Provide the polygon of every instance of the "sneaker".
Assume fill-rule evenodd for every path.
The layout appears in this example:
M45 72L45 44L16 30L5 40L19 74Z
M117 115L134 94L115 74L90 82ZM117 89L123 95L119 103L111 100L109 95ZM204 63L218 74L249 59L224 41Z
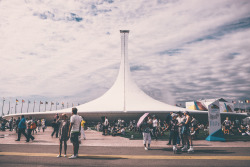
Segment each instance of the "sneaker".
M189 153L193 153L194 151L193 147L191 145L190 148L186 151Z
M29 142L27 139L26 142Z
M166 144L169 145L171 145L171 143Z
M145 150L148 150L147 146L146 148L145 146Z
M70 159L76 159L78 157L74 155L73 155L68 158Z
M17 139L17 140L14 141L21 141Z
M64 157L67 157L66 153L65 155L64 153Z
M187 146L185 146L180 150L185 151L187 151L188 150Z
M61 155L58 155L57 158L62 157Z
M177 152L177 147L175 146L173 146L173 151L175 155Z

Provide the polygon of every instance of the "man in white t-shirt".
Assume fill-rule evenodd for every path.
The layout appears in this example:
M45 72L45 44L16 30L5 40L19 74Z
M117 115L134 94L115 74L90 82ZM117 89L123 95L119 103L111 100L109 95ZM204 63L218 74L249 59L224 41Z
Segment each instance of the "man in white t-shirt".
M153 127L153 135L155 138L156 141L157 139L157 131L156 133L158 125L158 119L157 121L155 114L153 117L153 125L152 123Z
M73 152L74 154L70 157L68 158L73 159L77 158L78 154L79 146L79 140L80 132L82 117L81 118L78 114L77 116L77 108L72 108L72 116L70 118L70 124L69 129L68 136L70 136L70 139L73 145Z
M108 128L109 124L107 116L105 116L105 120L103 126L104 124L104 135L107 135L108 133Z

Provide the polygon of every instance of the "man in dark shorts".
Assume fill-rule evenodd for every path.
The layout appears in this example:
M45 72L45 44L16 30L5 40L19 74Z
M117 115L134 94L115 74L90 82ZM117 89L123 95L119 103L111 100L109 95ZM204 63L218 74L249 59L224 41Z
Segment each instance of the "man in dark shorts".
M184 147L183 146L182 151L188 151L186 152L190 153L194 152L192 140L189 127L190 127L191 123L191 119L190 115L188 111L186 111L185 110L184 115L186 118L185 122L183 123L184 125L183 133ZM187 146L189 140L190 147L189 150Z
M72 115L70 119L70 124L68 134L69 137L70 135L70 139L73 145L73 152L74 154L70 157L68 158L73 159L77 158L78 154L79 146L79 140L80 132L82 117L78 115L77 114L77 108L72 108Z

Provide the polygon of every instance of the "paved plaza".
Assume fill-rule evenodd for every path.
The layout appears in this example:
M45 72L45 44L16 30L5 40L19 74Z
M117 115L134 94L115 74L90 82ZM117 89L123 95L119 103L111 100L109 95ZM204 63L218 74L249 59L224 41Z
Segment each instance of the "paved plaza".
M0 166L47 166L249 166L250 160L250 142L210 142L202 140L194 141L195 153L191 154L183 153L177 154L173 154L171 146L167 146L165 141L152 141L151 146L152 146L152 150L145 151L141 140L132 140L117 136L116 137L110 136L104 136L99 132L92 130L85 131L86 133L87 140L82 140L79 153L79 158L74 160L66 158L67 157L55 158L58 154L58 139L50 136L52 130L49 126L45 132L39 132L34 135L35 139L33 142L25 143L25 138L23 135L20 142L15 141L17 137L17 133L8 131L0 132ZM68 141L68 147L67 156L72 155L72 144Z

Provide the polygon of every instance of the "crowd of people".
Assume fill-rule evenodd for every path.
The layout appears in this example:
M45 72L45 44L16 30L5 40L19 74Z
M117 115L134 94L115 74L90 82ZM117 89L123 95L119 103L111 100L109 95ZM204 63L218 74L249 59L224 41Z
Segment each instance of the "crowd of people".
M193 146L192 139L196 137L199 132L199 129L204 126L200 125L195 118L190 116L188 112L179 112L177 113L171 113L167 115L166 120L162 121L155 116L148 115L139 127L137 127L137 121L132 120L127 124L123 119L118 119L117 121L109 122L107 117L102 118L103 122L99 122L96 126L96 131L102 131L104 135L110 135L114 136L118 135L123 136L125 135L127 130L135 132L140 132L143 136L143 142L145 150L150 150L151 136L157 141L158 137L164 135L164 132L169 131L169 141L167 145L173 145L173 151L176 153L178 150L178 146L180 146L181 151L194 152ZM130 137L133 138L133 136Z
M103 122L99 122L96 126L96 131L102 131L104 135L110 135L114 136L118 135L123 136L129 131L137 132L142 133L143 137L143 142L145 150L150 150L151 137L157 140L159 136L163 136L168 130L169 134L169 140L167 145L173 145L173 152L176 153L179 151L186 151L190 153L194 152L193 139L197 139L199 134L200 130L204 131L207 136L209 133L209 127L207 123L206 125L199 123L195 116L191 116L188 111L182 112L172 113L168 114L164 120L162 121L155 116L148 115L144 120L142 124L137 128L137 120L132 120L127 123L123 120L119 119L117 121L109 122L107 117L102 118ZM236 117L236 120L232 122L227 118L222 124L222 129L225 134L237 135L250 135L249 125L243 125ZM133 135L130 136L133 138Z
M150 151L151 137L157 140L159 136L163 136L168 130L169 134L169 140L167 145L173 145L173 153L182 152L186 152L190 153L194 152L193 141L197 136L201 129L208 133L209 129L208 125L205 126L197 121L195 117L190 115L186 110L185 112L172 113L168 114L164 120L158 119L155 115L151 116L149 113L140 123L135 120L132 120L127 123L121 119L116 120L118 121L109 122L108 117L102 117L102 122L99 122L96 126L96 131L102 131L103 136L109 135L116 136L118 135L125 136L127 131L137 132L142 133L144 149ZM72 115L69 120L67 114L62 114L61 117L57 114L56 114L52 123L53 132L51 133L51 137L59 138L59 155L56 157L62 157L62 145L64 145L64 157L66 157L67 147L67 142L69 138L73 145L73 155L68 158L75 159L78 155L79 145L82 139L86 140L86 138L84 130L86 122L84 117L77 115L77 108L72 108ZM30 117L25 118L23 115L16 120L12 118L8 121L4 120L1 124L1 130L9 129L9 131L15 130L18 135L17 141L20 141L22 133L25 137L27 142L35 140L34 134L36 134L42 130L44 132L47 126L45 119L35 120ZM237 118L233 121L230 121L228 117L222 124L222 129L225 135L250 135L250 130L249 125L243 125ZM134 138L132 134L130 138Z
M222 129L225 135L239 135L246 136L250 135L250 128L249 124L245 125L238 120L238 118L237 118L233 121L229 120L229 119L227 116L226 119L222 124Z
M51 124L53 131L51 134L51 137L55 137L59 139L59 153L57 157L62 157L62 145L64 145L64 157L68 156L67 155L67 142L70 138L70 140L73 145L73 152L72 156L68 157L71 159L74 159L78 157L79 144L81 143L81 139L87 140L84 131L84 127L86 122L83 117L79 116L77 113L77 108L72 108L72 115L69 120L67 114L62 114L61 117L57 114L56 114L52 123ZM20 141L22 135L26 138L26 142L34 141L35 139L35 134L37 134L42 129L43 133L47 127L46 120L44 119L38 120L32 119L32 116L25 118L23 114L20 119L20 117L19 116L17 120L12 117L9 121L5 120L1 120L1 130L4 131L8 130L11 131L15 130L18 135L17 139L14 141Z
M9 121L5 120L2 120L1 125L1 130L4 131L8 130L11 131L15 131L18 135L18 137L16 141L20 141L21 135L22 134L25 136L26 140L26 142L29 142L31 138L32 142L35 138L33 135L38 132L42 129L43 131L44 132L47 126L46 125L46 121L45 119L37 120L32 119L32 117L29 117L25 118L23 114L20 118L19 116L18 119L14 119L13 116Z

